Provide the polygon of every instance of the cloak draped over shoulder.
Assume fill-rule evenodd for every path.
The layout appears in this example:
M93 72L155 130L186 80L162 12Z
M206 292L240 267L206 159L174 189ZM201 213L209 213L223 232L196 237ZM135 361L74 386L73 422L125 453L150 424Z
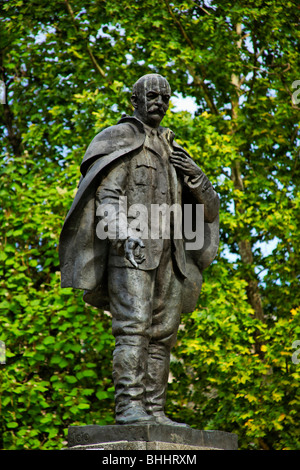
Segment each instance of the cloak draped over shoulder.
M59 245L59 252L62 287L71 287L84 290L84 300L91 305L109 310L109 301L107 289L107 273L108 241L99 239L96 235L95 204L95 193L101 181L103 171L119 159L141 149L144 144L146 135L143 124L137 118L127 116L121 119L118 124L102 131L93 139L86 152L80 168L82 174L78 189L61 231ZM217 216L212 223L204 223L204 245L199 251L186 251L187 276L184 282L184 312L191 312L195 309L202 285L202 271L211 264L217 253L219 242L219 217ZM174 140L173 148L181 148ZM186 203L183 199L182 204Z

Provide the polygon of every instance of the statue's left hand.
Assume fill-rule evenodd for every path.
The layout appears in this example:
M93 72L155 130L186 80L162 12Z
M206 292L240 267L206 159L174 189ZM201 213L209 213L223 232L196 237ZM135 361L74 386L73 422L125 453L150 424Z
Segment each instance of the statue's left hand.
M170 157L170 159L171 163L177 168L185 175L193 177L199 176L202 172L201 170L195 162L186 154L183 151L179 150L175 150Z

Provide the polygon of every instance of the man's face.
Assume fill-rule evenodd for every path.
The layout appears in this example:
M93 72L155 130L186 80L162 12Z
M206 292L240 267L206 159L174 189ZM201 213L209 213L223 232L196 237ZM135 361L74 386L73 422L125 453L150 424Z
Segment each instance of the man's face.
M154 76L150 76L143 79L142 83L140 83L137 92L136 97L131 100L135 108L135 115L143 121L146 124L152 127L158 127L164 116L169 106L170 95L171 93L170 87L167 81L161 77Z

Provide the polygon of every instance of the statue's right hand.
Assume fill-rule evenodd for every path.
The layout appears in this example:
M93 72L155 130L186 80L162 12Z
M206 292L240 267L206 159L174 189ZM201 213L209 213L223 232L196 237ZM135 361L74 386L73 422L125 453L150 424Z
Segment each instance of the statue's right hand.
M144 248L144 244L142 240L140 238L130 237L125 241L124 245L125 257L125 258L129 260L132 265L136 268L138 268L138 264L142 263L145 259L144 253L143 255L140 249Z

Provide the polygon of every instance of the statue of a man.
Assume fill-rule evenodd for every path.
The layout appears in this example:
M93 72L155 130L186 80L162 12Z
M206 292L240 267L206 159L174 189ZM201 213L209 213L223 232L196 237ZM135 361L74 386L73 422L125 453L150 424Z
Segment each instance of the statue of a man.
M158 74L149 74L142 77L134 84L131 101L134 108L133 116L125 116L115 125L100 132L89 145L81 166L82 174L77 193L65 221L60 238L60 254L62 286L83 289L85 302L110 311L112 316L112 332L115 338L115 346L113 358L113 375L115 390L115 416L117 424L149 424L178 425L167 417L164 412L169 371L170 352L175 343L182 312L191 312L195 309L202 282L202 272L212 261L217 253L219 224L218 220L219 198L207 177L184 149L175 142L173 131L159 126L169 106L171 91L168 81ZM167 236L162 236L162 231L157 229L150 216L152 208L181 207L183 221L186 209L193 210L193 226L198 228L196 205L203 208L202 228L204 235L204 243L189 250L179 219L169 214ZM142 225L138 212L131 209L145 207ZM178 236L178 225L182 236Z

